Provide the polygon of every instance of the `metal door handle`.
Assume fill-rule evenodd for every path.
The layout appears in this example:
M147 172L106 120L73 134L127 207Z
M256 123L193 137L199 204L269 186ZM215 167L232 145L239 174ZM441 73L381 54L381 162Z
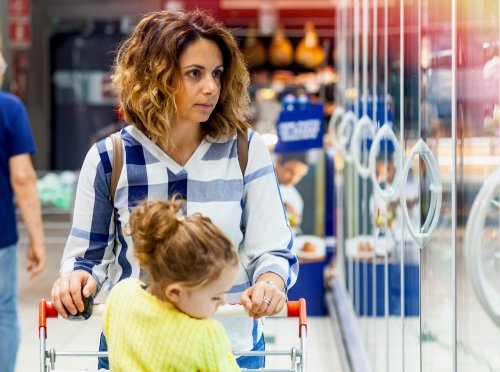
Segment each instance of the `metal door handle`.
M484 271L482 252L482 242L481 233L483 232L487 216L488 208L493 200L495 192L500 186L500 168L497 171L490 175L481 188L474 202L470 211L466 226L465 235L466 268L473 287L480 304L496 325L500 327L500 296L493 286L487 281ZM498 205L494 202L493 205Z
M399 182L401 170L399 143L390 125L386 123L378 130L370 149L369 158L370 175L374 186L374 192L387 202L393 199L397 193L400 181ZM380 149L380 144L383 139L388 139L393 143L394 149L394 154L393 156L396 168L392 182L388 182L386 187L383 190L377 180L376 167L377 156Z
M345 162L349 163L352 162L352 154L347 150L347 146L350 141L352 133L352 129L357 121L355 114L350 111L345 113L342 119L339 127L338 134L339 147L344 157ZM350 132L346 132L349 128Z
M400 202L403 213L408 229L414 240L418 244L421 249L430 241L431 235L439 220L442 198L442 187L438 165L436 159L423 139L419 139L413 148L405 164L403 171L400 198ZM430 184L431 198L430 207L424 224L417 230L412 224L410 219L406 201L406 184L409 172L413 159L418 153L425 162L431 182Z
M336 107L330 119L328 126L328 131L332 140L333 146L337 149L335 150L341 151L340 145L338 141L338 128L345 113L345 109L341 106L337 106L339 107Z
M350 150L352 155L353 161L359 174L363 179L367 179L370 175L370 170L368 166L365 167L361 162L361 140L366 132L368 132L372 139L375 137L375 129L373 124L371 120L368 116L364 115L358 122L355 126L352 136Z

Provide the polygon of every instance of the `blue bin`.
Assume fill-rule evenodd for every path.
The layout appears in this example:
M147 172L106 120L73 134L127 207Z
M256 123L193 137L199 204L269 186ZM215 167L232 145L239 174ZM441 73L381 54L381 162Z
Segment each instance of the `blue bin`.
M373 292L373 263L369 262L356 261L352 263L354 272L354 281L353 306L358 316L372 316L374 309L373 303L374 299ZM415 264L408 264L404 266L405 278L404 298L405 300L405 316L419 316L419 266ZM389 303L389 315L393 315L397 316L401 314L401 267L398 261L388 265ZM384 316L385 300L385 289L384 284L385 280L384 265L382 261L375 264L376 270L376 307L375 305L376 316ZM348 283L348 275L346 272L346 283ZM365 282L365 270L366 272L366 285Z
M288 292L288 299L295 301L301 298L305 299L307 303L307 315L322 316L327 314L327 311L324 300L325 293L324 282L324 277L323 273L325 268L331 260L332 254L331 252L327 252L326 258L324 260L317 262L301 262L300 264L299 275L295 284Z

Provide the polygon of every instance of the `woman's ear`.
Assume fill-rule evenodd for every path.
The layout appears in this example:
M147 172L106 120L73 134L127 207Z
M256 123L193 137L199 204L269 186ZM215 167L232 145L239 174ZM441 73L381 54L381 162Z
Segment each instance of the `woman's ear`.
M176 303L179 301L183 291L183 288L178 284L174 283L167 286L165 290L165 294L167 299L171 301L172 303Z

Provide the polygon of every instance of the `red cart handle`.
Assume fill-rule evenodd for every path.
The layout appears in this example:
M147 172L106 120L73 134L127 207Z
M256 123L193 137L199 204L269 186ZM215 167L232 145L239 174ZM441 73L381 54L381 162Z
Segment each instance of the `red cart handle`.
M42 328L46 330L46 319L49 318L56 318L58 317L58 313L53 307L51 303L42 298L39 302L39 337L40 335L40 329ZM47 333L45 330L45 338L47 337Z
M307 319L306 300L303 298L301 298L297 301L290 301L287 303L288 307L288 317L299 317L299 337L303 336L302 335L302 328L304 327L305 332L307 333Z
M299 317L299 330L303 328L307 329L307 319L306 300L302 298L297 301L288 301L287 303L280 312L273 315L270 317ZM219 307L213 317L241 317L246 315L246 311L243 305L236 303L231 304L226 304Z
M288 301L286 307L279 313L274 316L299 317L299 337L301 336L303 327L307 333L307 319L306 300L302 298L297 301ZM40 329L42 328L46 329L46 318L58 318L58 313L54 308L51 302L47 302L43 297L39 302L39 336L40 334ZM221 306L215 315L224 317L229 316L243 316L246 314L242 305L236 304L226 305ZM100 305L95 305L94 310L98 309ZM45 332L45 339L46 337L46 331Z

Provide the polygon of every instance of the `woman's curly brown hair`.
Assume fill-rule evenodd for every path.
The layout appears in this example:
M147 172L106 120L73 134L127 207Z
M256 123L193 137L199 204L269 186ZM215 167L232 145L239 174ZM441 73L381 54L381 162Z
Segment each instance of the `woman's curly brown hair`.
M216 138L223 136L229 139L235 130L243 131L250 126L246 119L249 114L249 100L248 88L250 80L243 56L234 37L229 30L205 11L195 10L189 12L159 11L148 14L140 21L133 31L123 42L119 48L113 69L112 79L119 97L121 108L127 121L149 136L154 143L161 139L167 146L171 146L169 133L172 119L176 115L175 90L180 82L180 56L190 44L202 38L214 41L220 49L223 57L224 70L222 76L220 98L209 119L203 125L205 133Z
M224 268L238 263L237 253L231 242L220 229L215 226L208 217L196 214L185 217L180 217L182 201L177 200L169 201L150 201L140 205L132 212L129 221L130 233L134 240L134 253L141 267L145 271L152 286L163 288L170 283L180 283L189 288L197 288L217 278ZM161 290L156 293L161 296Z

